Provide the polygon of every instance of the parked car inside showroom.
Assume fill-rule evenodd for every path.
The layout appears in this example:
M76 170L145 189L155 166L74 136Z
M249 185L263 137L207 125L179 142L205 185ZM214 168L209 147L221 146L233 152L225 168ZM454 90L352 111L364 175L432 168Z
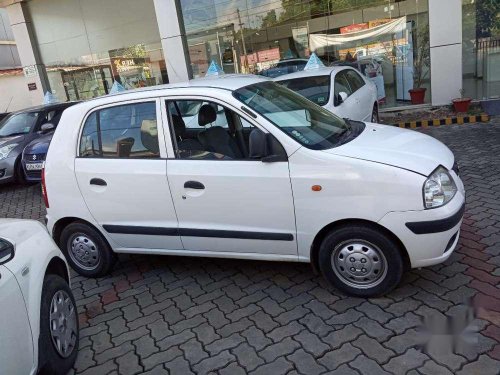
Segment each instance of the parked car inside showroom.
M63 111L76 102L61 103L51 104L33 107L12 113L0 122L0 184L11 182L23 183L26 181L21 160L23 150L27 144L36 139L45 135L53 132L59 121Z
M376 86L356 69L345 66L334 66L330 67L320 67L313 69L306 69L299 72L283 75L275 79L275 81L296 92L340 117L361 121L369 121L375 123L379 123L379 111Z
M223 75L181 83L130 91L90 100L67 109L53 138L42 174L42 185L49 231L77 272L88 277L98 277L110 273L118 253L134 253L309 262L332 284L346 293L366 297L385 294L398 284L405 269L428 266L445 261L456 247L464 209L465 193L452 152L442 143L424 134L394 127L343 119L287 88L262 77L246 75ZM199 127L185 127L194 115Z
M66 374L72 368L77 355L79 334L76 304L69 285L69 272L64 256L50 237L46 229L41 223L34 221L11 219L0 219L0 304L1 308L0 331L0 373L7 375L47 374L60 375Z

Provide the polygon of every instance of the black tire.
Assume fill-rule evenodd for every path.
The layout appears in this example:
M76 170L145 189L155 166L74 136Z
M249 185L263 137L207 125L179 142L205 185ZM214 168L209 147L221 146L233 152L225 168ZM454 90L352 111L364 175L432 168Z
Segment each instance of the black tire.
M380 121L378 109L378 106L375 104L374 104L372 112L371 121L373 123L379 123Z
M22 165L21 159L19 159L16 161L14 174L15 180L15 182L20 185L26 185L27 183Z
M399 284L404 270L404 264L400 247L386 234L374 227L360 224L352 224L339 227L331 232L325 237L320 246L318 264L324 278L338 289L347 294L359 297L373 297L383 295L389 292Z
M41 308L40 313L40 332L38 349L39 353L39 374L64 375L73 367L78 353L79 329L77 307L73 295L69 286L65 280L59 276L55 275L47 275L44 280L42 292ZM50 315L51 303L54 296L61 291L68 297L73 309L74 324L76 325L76 332L70 336L74 338L74 344L68 346L67 352L64 357L57 350L51 335L50 325L51 325Z
M109 246L107 242L101 234L92 227L81 222L74 222L65 227L61 234L59 245L71 267L82 276L95 278L107 275L110 272L116 261L116 256ZM87 266L78 262L78 260L72 251L72 245L76 240L80 240L80 235L85 240L90 241L92 245L89 251L94 251L97 258L95 265L88 263ZM85 247L85 242L81 244Z

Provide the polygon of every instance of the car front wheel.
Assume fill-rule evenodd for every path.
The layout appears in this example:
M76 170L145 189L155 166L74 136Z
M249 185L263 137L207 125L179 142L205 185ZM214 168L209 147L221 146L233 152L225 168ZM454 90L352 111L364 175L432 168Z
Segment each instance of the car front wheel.
M327 235L321 244L319 252L319 267L324 277L335 287L348 294L360 297L372 297L386 294L399 284L404 268L400 247L389 237L376 228L362 225L346 225L334 230Z
M61 234L60 247L65 255L68 262L73 269L81 275L87 277L100 277L109 273L113 266L116 260L116 256L112 251L106 241L100 233L89 225L79 222L74 222L65 227Z
M79 330L76 302L75 301L69 286L65 280L59 276L55 275L47 275L44 280L43 284L40 317L39 360L39 373L59 375L67 374L74 364L76 359L78 350Z
M379 123L379 114L377 105L374 105L372 112L371 121L373 123Z

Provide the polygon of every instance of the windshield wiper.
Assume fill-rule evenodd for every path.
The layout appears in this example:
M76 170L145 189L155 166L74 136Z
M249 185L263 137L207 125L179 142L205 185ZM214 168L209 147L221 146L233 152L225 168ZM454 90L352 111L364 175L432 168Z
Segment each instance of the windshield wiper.
M24 132L14 132L16 133L12 133L7 135L0 135L1 138L5 138L19 135L23 135L27 133Z

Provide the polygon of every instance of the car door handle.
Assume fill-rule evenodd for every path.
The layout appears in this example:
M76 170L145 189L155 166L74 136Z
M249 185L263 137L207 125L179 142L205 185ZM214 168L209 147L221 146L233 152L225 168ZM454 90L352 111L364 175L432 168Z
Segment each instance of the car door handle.
M205 186L201 183L197 181L188 181L184 183L184 188L194 189L201 190L205 189Z
M90 181L90 185L105 186L107 186L107 184L105 180L98 178L92 178Z

